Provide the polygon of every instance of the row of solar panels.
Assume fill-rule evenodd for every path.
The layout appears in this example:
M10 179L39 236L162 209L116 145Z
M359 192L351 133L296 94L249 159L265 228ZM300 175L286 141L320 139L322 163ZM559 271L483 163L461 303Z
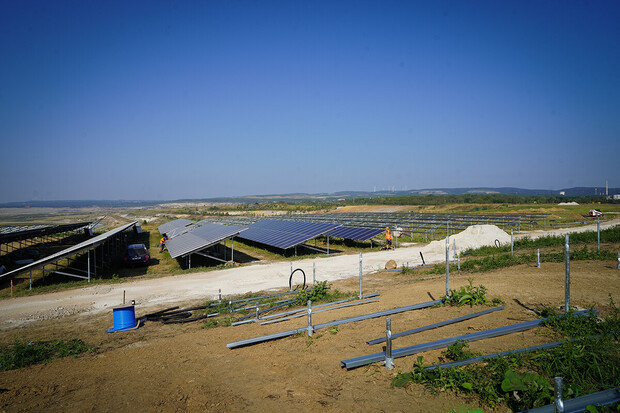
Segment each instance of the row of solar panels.
M91 224L91 222L80 222L76 223L68 224L44 225L14 226L0 226L0 243L7 243L25 239L27 239L66 232L73 231L87 226Z
M158 227L159 233L167 235L166 247L173 258L186 255L209 247L229 238L234 237L267 245L285 250L322 235L347 239L365 241L382 233L382 229L376 229L353 227L345 227L339 224L276 220L262 220L246 226L242 225L226 225L218 223L207 223L203 224L184 219L178 219L162 225Z

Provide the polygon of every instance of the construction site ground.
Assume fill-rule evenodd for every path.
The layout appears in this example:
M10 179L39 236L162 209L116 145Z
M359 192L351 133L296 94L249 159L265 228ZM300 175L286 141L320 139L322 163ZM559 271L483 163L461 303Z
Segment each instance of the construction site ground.
M395 370L387 370L379 363L349 371L340 367L341 360L382 351L380 346L368 346L365 341L385 335L385 318L380 318L342 325L333 329L318 330L311 339L303 334L234 350L226 349L226 343L305 326L304 318L268 325L251 324L233 327L204 328L204 322L166 325L149 321L135 331L105 333L113 324L111 306L87 305L67 312L75 297L83 297L85 289L2 301L2 342L80 338L97 348L94 352L21 369L0 373L0 410L7 411L245 411L419 411L423 412L489 410L489 406L480 406L477 400L448 392L433 394L418 384L405 389L389 387L395 372L411 370L417 356L395 359ZM545 306L558 307L564 302L564 263L544 263L540 269L531 264L477 274L451 273L451 289L468 284L468 278L487 287L489 298L501 298L506 309L474 319L394 340L397 348L536 319L534 311ZM429 301L445 295L445 276L416 273L369 271L364 277L364 293L381 293L379 302L315 314L313 324ZM614 261L576 261L571 263L571 305L608 312L610 293L617 302L620 295L619 271ZM171 304L185 306L203 302L213 296L181 298L173 292L139 295L148 285L170 278L182 285L182 276L143 281L139 286L112 286L117 305L121 299L120 290L125 288L137 295L136 317ZM480 311L484 307L439 307L412 311L392 316L393 333ZM542 328L523 332L471 343L472 351L490 353L554 341ZM350 275L332 279L333 288L348 292L358 292L358 279ZM441 349L422 354L426 362L437 362ZM91 289L91 304L110 292ZM384 251L375 259L385 261L398 251ZM38 310L33 310L39 302L48 302Z

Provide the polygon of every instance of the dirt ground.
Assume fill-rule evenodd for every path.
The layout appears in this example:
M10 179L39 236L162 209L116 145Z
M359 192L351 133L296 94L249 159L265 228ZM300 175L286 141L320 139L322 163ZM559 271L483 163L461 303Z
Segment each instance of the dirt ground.
M368 346L365 341L385 335L385 318L380 318L342 325L335 330L318 330L312 338L301 335L232 350L226 348L226 343L300 327L306 322L304 318L263 326L258 324L204 329L199 322L171 326L149 321L137 330L110 334L103 332L113 325L110 313L89 314L84 313L57 319L37 321L2 331L1 341L6 343L15 339L30 340L78 337L98 347L95 352L0 374L0 411L76 411L111 412L122 411L251 411L414 411L418 412L465 411L477 408L490 409L476 402L447 392L434 395L417 385L406 389L390 388L390 380L399 370L410 370L417 356L395 359L395 370L387 370L380 363L349 371L340 368L341 360L381 351L381 346ZM534 308L562 305L564 298L564 264L544 263L542 268L526 265L474 275L474 284L486 285L489 298L499 297L506 303L504 310L463 322L394 340L396 348L535 319ZM313 321L319 323L427 301L441 297L445 288L445 277L382 271L365 277L364 293L381 293L379 302L314 314ZM571 263L571 305L608 311L610 293L618 303L620 295L620 272L611 261L577 261ZM440 307L412 311L392 316L393 333L479 311L482 307ZM542 328L471 343L471 350L488 353L555 341ZM334 281L334 287L344 291L357 291L357 278ZM452 273L451 288L467 284L468 274ZM441 349L422 354L427 362L437 362ZM137 305L136 317L146 312Z

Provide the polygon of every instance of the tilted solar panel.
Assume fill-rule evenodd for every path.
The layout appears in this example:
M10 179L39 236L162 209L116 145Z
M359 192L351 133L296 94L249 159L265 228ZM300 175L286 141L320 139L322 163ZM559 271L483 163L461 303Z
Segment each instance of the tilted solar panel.
M322 223L295 221L277 220L261 220L249 226L247 230L242 233L239 238L248 240L282 249L287 249L324 234L332 230L341 226L340 224Z
M194 223L194 221L189 220L180 218L182 219L177 219L164 224L158 226L158 231L162 234L166 233L167 234L172 231L181 228L186 227L186 226Z
M333 237L363 241L366 241L384 232L384 229L371 228L353 227L349 227L343 226L327 233L328 236Z
M187 232L170 239L166 242L166 246L172 258L186 255L201 250L218 243L225 239L235 236L247 228L241 225L226 225L215 223L211 223L193 229Z

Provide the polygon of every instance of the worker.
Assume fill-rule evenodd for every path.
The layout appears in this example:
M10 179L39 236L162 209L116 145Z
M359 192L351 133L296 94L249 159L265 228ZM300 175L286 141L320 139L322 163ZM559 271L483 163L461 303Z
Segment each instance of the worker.
M164 252L163 251L165 247L165 243L167 238L166 234L163 234L162 238L160 240L160 252Z
M386 247L387 249L391 249L392 247L392 233L389 228L390 227L386 227Z

